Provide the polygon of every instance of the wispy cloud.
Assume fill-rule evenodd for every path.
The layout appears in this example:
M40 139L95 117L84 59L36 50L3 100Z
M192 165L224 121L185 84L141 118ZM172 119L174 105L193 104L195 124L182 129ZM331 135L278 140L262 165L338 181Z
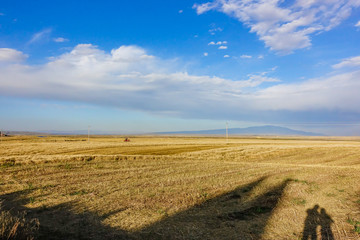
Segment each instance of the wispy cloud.
M0 16L4 16L5 14L1 12L0 11Z
M224 49L222 50L229 48L226 46L219 46L218 50L219 49Z
M215 35L216 32L222 32L223 30L223 29L219 27L216 27L209 29L209 31L211 35Z
M183 13L183 10L179 10L178 12L179 14Z
M280 0L264 1L250 0L246 1L238 0L216 0L202 4L196 4L192 7L196 9L198 14L203 14L211 10L217 10L235 18L244 23L250 28L250 32L255 32L264 43L269 48L283 54L288 54L297 49L305 48L311 46L311 41L310 37L312 34L319 33L330 30L341 23L345 19L350 16L352 9L360 6L360 0L348 1L349 0L328 1L316 1L298 0L285 5Z
M208 56L208 53L206 52L202 55L207 56Z
M240 58L246 59L250 59L253 57L249 55L241 55Z
M69 41L70 40L62 37L56 37L58 38L54 38L53 41L56 42L60 43Z
M28 44L31 44L45 40L48 40L51 34L52 30L51 28L46 28L48 29L45 29L41 31L34 34L33 35L29 41L28 40Z
M231 56L227 55L224 55L224 58L229 58Z
M360 21L358 21L355 25L356 27L360 27Z
M355 56L357 57L353 57L342 60L341 62L336 64L332 66L335 69L337 69L349 67L356 67L360 66L360 56Z

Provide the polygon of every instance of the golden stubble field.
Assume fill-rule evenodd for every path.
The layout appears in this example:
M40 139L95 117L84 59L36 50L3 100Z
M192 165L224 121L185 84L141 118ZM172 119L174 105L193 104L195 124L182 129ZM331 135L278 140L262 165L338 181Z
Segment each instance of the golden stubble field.
M6 137L0 144L0 198L1 204L0 227L0 239L317 239L360 239L360 139L340 138L288 138L231 138L228 143L222 138L190 137L133 137L130 142L123 142L123 137L92 137L88 143L85 137L60 137L48 136L43 138L35 137Z

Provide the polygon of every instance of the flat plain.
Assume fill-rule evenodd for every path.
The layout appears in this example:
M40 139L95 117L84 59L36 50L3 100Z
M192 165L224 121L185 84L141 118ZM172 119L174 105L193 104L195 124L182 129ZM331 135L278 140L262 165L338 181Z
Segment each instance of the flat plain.
M309 239L346 239L360 239L360 138L273 138L267 137L231 138L227 141L218 137L132 137L130 142L124 142L122 136L102 136L92 137L89 142L85 136L19 136L3 138L0 144L0 200L1 204L0 227L0 239Z

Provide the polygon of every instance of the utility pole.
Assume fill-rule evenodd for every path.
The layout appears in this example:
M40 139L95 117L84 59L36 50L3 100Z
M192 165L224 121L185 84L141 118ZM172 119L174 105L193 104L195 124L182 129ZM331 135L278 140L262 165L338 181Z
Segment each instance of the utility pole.
M228 122L226 122L226 142L228 145Z
M88 143L90 140L90 127L92 126L88 125Z
M0 128L0 142L2 142L2 130Z

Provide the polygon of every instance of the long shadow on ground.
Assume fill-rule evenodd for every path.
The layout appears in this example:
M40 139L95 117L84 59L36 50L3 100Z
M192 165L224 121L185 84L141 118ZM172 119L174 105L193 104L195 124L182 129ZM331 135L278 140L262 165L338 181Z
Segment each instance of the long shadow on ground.
M14 217L21 216L23 212L27 213L25 217L28 223L34 222L33 219L38 219L40 224L37 230L28 236L34 236L34 239L105 239L129 239L127 232L104 225L101 221L110 215L108 214L104 217L92 212L74 213L72 210L73 203L71 202L61 204L48 208L43 207L39 208L32 208L30 209L23 206L32 200L24 197L30 192L30 189L0 196L0 201L2 201L1 211L9 211ZM28 232L29 227L35 229L34 223L29 226L19 226L19 236L15 236L10 239L24 239L24 235L23 232Z
M144 239L259 239L264 231L264 229L272 211L276 206L288 181L286 181L254 199L248 199L249 193L264 180L263 178L238 189L207 201L200 205L165 219L164 221L158 222L140 231L139 236Z
M74 203L70 202L62 204L49 208L34 208L30 209L23 206L30 201L26 196L30 190L16 192L0 196L2 203L1 211L6 210L15 216L20 211L25 211L28 221L35 218L39 220L40 226L36 233L34 233L35 239L259 239L263 233L268 220L277 204L288 182L286 181L255 198L250 197L250 192L264 180L264 177L245 186L236 189L230 192L206 201L202 204L191 208L185 211L166 218L147 227L137 232L129 232L102 224L102 220L117 212L101 216L93 212L73 213L72 208ZM19 234L18 239L23 239Z

